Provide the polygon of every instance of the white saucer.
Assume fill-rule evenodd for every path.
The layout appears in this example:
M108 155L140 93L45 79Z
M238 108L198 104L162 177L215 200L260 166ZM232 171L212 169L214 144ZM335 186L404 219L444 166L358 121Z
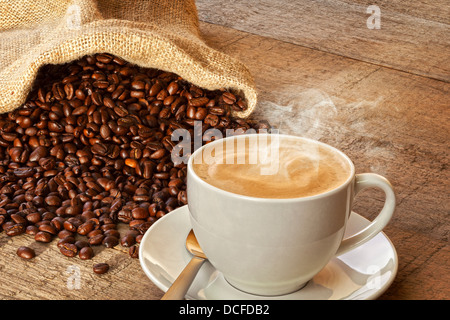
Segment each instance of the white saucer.
M334 258L303 288L296 292L286 295L271 297L252 295L241 291L231 286L224 278L208 261L204 263L186 295L186 299L197 300L234 300L281 299L308 300L319 299L323 300L354 299L358 300L369 299L375 299L379 296L389 287L396 275L398 266L397 254L393 245L384 233L380 233L365 244L340 256ZM171 285L191 259L191 255L185 247L185 239L191 228L187 204L175 210L161 218L150 227L145 234L140 244L139 257L142 268L151 281L165 292ZM345 237L356 233L369 224L368 220L352 211L347 227Z

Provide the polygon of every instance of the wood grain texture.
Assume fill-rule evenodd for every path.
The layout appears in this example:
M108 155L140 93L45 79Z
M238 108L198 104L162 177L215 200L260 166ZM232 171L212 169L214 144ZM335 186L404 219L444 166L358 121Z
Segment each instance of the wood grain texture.
M0 288L0 300L10 299L57 300L124 300L137 299L141 300L158 299L162 296L162 291L152 285L141 269L138 259L130 258L124 247L118 246L113 249L109 249L102 246L94 246L95 257L90 260L81 260L78 256L71 258L62 255L56 245L59 238L50 243L43 243L35 242L34 237L29 235L23 235L10 238L4 232L0 234L0 273L1 277ZM22 245L32 247L36 253L36 257L30 260L23 260L16 255L17 248ZM110 265L110 270L106 273L101 275L93 273L93 266L104 261Z
M203 37L211 46L243 61L254 75L259 93L259 102L254 117L267 119L280 128L281 132L302 135L318 139L340 148L353 159L358 172L377 172L387 177L393 183L397 196L397 210L385 232L396 248L399 258L399 270L393 284L379 299L450 299L449 245L450 205L448 194L450 177L448 145L450 112L449 83L435 79L435 75L423 76L414 71L402 71L285 41L204 22L200 24ZM0 299L160 299L163 293L145 276L137 259L132 259L118 248L98 250L93 260L83 261L77 258L68 258L59 254L55 243L47 244L36 243L32 237L26 235L10 238L2 231L0 238ZM380 191L367 189L357 199L353 210L372 220L380 209L384 200ZM25 261L16 256L15 252L20 245L28 245L35 248L37 255L32 261ZM93 274L92 265L98 262L108 262L112 268L104 275ZM79 270L81 279L79 287L71 281L74 271ZM430 59L430 70L434 70L434 60Z
M284 41L392 68L446 81L450 81L450 27L449 23L450 7L447 1L407 1L330 0L306 1L262 0L258 1L248 0L197 0L199 16L202 21L229 27L235 29ZM369 29L366 22L370 16L366 11L369 5L378 5L381 12L381 29Z

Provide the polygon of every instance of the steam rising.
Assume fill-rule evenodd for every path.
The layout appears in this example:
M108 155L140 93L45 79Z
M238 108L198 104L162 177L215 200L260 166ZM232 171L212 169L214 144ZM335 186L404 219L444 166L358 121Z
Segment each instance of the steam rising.
M280 83L277 87L271 86L271 91L261 91L259 98L259 103L253 115L257 118L266 119L283 134L290 134L322 141L346 152L350 145L357 143L359 152L363 157L364 163L368 165L366 170L385 175L386 163L397 156L392 147L388 136L384 139L380 139L379 129L380 115L379 109L381 104L385 103L383 95L373 100L368 100L363 96L351 101L335 96L330 97L326 92L315 88L307 88L297 85ZM398 116L396 106L392 104L393 116L397 116L396 122L401 126L402 118Z
M286 86L280 91L273 93L274 97L269 97L262 99L259 105L258 112L263 117L270 119L272 125L279 129L280 133L291 134L318 140L329 133L328 130L336 120L338 113L336 106L327 94L317 89L306 89L296 86Z

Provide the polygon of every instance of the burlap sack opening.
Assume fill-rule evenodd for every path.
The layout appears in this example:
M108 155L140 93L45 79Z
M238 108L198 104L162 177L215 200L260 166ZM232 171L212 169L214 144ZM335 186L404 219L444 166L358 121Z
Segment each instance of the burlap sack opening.
M236 117L246 118L255 108L257 96L252 76L246 67L235 59L207 46L200 36L198 16L194 0L57 0L14 0L16 1L0 1L0 113L9 112L21 106L25 101L40 67L46 64L59 64L69 62L90 54L106 52L143 67L154 68L175 73L197 86L211 90L226 88L245 97L249 108L242 112L235 112Z

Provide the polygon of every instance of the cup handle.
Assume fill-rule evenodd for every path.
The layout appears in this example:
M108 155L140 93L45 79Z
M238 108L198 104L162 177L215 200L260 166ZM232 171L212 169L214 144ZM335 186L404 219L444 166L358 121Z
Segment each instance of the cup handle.
M396 199L392 186L387 179L379 175L372 173L364 173L355 175L355 188L354 195L355 195L365 188L372 187L376 187L382 189L386 196L384 206L376 218L365 228L354 235L343 240L336 254L338 256L359 246L371 239L380 232L381 232L390 220L395 210Z

